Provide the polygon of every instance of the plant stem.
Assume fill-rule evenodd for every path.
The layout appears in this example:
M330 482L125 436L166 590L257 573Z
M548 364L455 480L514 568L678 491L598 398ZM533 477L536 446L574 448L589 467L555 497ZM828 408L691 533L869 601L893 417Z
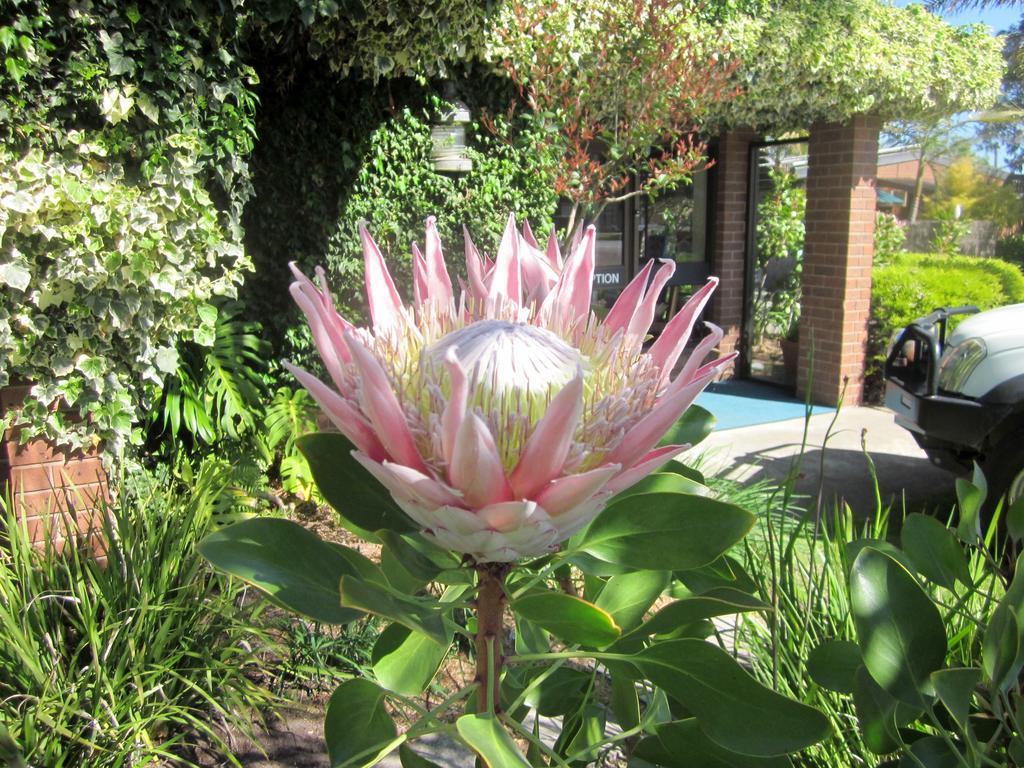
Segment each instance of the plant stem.
M500 694L500 683L504 648L503 637L504 631L503 616L506 599L503 582L511 566L505 563L483 563L476 566L479 581L476 605L477 616L476 657L477 709L479 713L489 712L501 714Z

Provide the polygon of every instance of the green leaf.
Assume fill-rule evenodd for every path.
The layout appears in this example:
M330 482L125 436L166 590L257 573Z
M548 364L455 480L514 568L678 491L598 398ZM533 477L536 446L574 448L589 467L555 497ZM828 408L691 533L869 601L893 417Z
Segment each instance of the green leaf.
M401 768L442 768L435 763L423 757L414 751L406 744L402 744L399 749L399 753Z
M296 445L308 461L316 484L324 498L344 519L363 533L385 529L405 533L417 530L417 526L406 516L379 482L351 456L354 447L343 435L336 433L317 433L299 438ZM372 533L365 538L375 540Z
M442 645L450 644L451 634L446 625L440 604L436 602L429 602L401 595L375 584L360 581L349 576L343 576L340 581L340 601L343 606L382 616L423 634Z
M1009 507L1007 511L1007 529L1010 536L1019 541L1024 539L1024 495L1017 498Z
M560 667L539 683L535 684L529 691L524 702L543 716L550 717L565 715L578 709L582 702L582 696L592 677L592 673L568 667Z
M547 653L550 649L550 639L548 635L542 628L520 616L515 616L516 629L515 638L515 650L516 654L537 653Z
M1001 601L993 613L984 634L982 649L982 666L987 679L997 688L1001 689L1016 682L1018 669L1015 668L1021 644L1020 632L1016 616L1011 608Z
M375 532L383 546L410 575L424 583L434 580L443 570L459 568L460 561L449 552L430 543L417 534L411 535L403 535L386 529Z
M952 749L944 737L938 736L924 736L910 745L909 751L913 756L904 754L898 764L898 768L951 768L959 768L964 764L962 756Z
M472 714L461 717L456 721L456 728L463 741L480 756L487 768L513 768L513 766L525 766L529 768L529 764L519 751L514 741L497 719L489 715Z
M703 441L713 430L717 420L715 416L699 405L691 405L684 413L682 417L669 429L659 443L659 446L674 445L687 445L694 446Z
M547 630L566 643L595 647L602 647L615 641L620 636L620 630L609 613L588 602L577 597L558 592L537 590L511 602L512 612Z
M675 601L664 606L652 617L638 628L632 634L645 635L665 634L679 627L705 619L751 611L770 610L771 606L747 593L728 587L716 587L703 594Z
M807 671L813 681L826 689L842 693L853 694L856 672L863 664L860 647L854 642L842 640L830 640L822 643L811 651L807 659Z
M936 671L932 676L932 683L939 698L949 711L952 716L963 729L967 727L971 701L974 689L981 680L981 671L976 668L952 668Z
M583 709L563 721L563 729L554 746L555 751L567 755L574 755L573 763L587 762L588 764L597 757L597 748L603 743L606 723L605 708L589 702Z
M724 555L712 563L699 569L675 572L675 576L686 590L681 592L675 584L670 593L673 597L686 597L703 594L722 587L731 588L752 594L757 591L757 586L741 564L732 556Z
M621 670L624 665L616 665L609 668L611 688L611 706L618 724L624 731L637 726L640 722L640 704L635 681L632 675L621 674Z
M358 579L358 574L347 558L338 553L339 545L327 543L295 522L273 518L252 518L223 528L207 536L199 545L199 552L216 567L261 589L276 603L323 623L344 624L362 616L360 611L342 607L340 602L339 583L343 577Z
M365 679L352 679L340 685L331 697L326 712L324 726L325 738L332 768L340 768L344 766L373 766L382 757L396 747L404 737L398 737L396 728L385 706L385 691Z
M633 496L652 493L681 493L702 496L710 495L710 489L706 486L680 474L658 472L649 475L634 485L618 494L613 499L617 501Z
M916 513L906 516L901 532L901 539L904 550L913 563L917 571L940 586L953 591L956 580L969 587L972 583L967 561L961 545L952 532L942 523L930 516Z
M970 543L977 541L981 534L981 510L987 495L987 482L978 464L975 462L972 478L969 482L966 478L957 478L955 484L960 516L957 532L960 538L964 541Z
M786 768L792 764L787 756L767 757L762 756L754 757L740 754L724 749L709 739L701 730L696 718L689 718L659 725L654 733L664 750L663 757L669 758L658 762L667 768Z
M375 678L384 688L408 696L416 696L423 692L434 678L450 647L398 623L392 623L378 637L371 652L371 662Z
M658 493L630 497L612 503L587 529L580 544L581 549L605 561L645 570L684 570L701 567L710 563L743 538L753 525L754 516L740 507L713 499L679 493Z
M865 746L875 754L888 754L898 749L902 742L899 734L897 717L900 707L899 702L883 690L874 680L865 667L861 665L855 676L853 696L857 719Z
M637 571L632 573L614 576L608 580L595 601L596 606L609 613L616 624L625 632L634 629L642 620L649 609L668 586L672 575L666 571Z
M851 609L865 666L877 683L892 696L912 704L918 703L928 686L930 674L943 667L947 645L944 626L938 609L907 569L891 557L873 548L865 548L858 556L851 569L850 580Z
M782 696L760 684L721 648L700 640L682 639L657 643L632 656L629 661L648 679L682 704L696 717L702 732L720 747L747 755L770 757L801 750L823 739L829 734L828 720L817 710Z

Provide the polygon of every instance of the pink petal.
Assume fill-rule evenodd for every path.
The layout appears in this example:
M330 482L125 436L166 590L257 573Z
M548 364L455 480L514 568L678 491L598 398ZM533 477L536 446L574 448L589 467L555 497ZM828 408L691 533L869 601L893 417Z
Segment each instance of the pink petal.
M533 498L547 483L560 474L570 449L583 410L583 379L581 374L569 382L552 400L544 416L540 419L522 451L518 463L509 478L516 498Z
M547 256L551 265L558 274L563 270L563 262L556 234L555 228L553 226L547 242Z
M337 387L341 389L344 378L343 372L345 364L352 360L342 335L353 326L332 311L330 316L324 312L319 296L308 280L304 283L298 282L292 283L289 290L295 302L306 316L315 344L329 374Z
M589 316L596 259L596 230L594 226L589 226L577 251L581 255L574 259L574 266L571 272L571 279L570 303L573 319L585 319Z
M664 377L668 376L686 345L697 319L718 283L718 279L713 277L691 297L677 314L672 317L649 351L654 362L662 371Z
M588 226L585 237L573 251L565 266L554 289L542 307L542 312L549 306L556 322L563 323L571 323L589 317L595 263L596 231L593 226Z
M490 430L480 417L474 413L467 413L460 426L448 471L450 484L462 492L468 506L478 508L494 503L512 500L513 495L505 476L500 456Z
M521 276L521 270L519 252L519 235L516 229L514 216L510 215L502 239L499 245L488 294L490 301L506 296L518 305L522 305Z
M721 328L711 323L705 323L710 332L694 347L686 362L678 373L669 389L678 388L694 378L698 369L702 367L707 356L723 337L723 332Z
M524 219L522 229L523 238L531 247L537 250L541 249L535 237L529 224L528 219Z
M440 239L436 227L436 220L433 215L426 219L425 253L427 283L429 290L427 294L430 298L445 304L451 301L453 297L452 284L443 257Z
M655 262L652 258L647 262L643 268L629 283L619 296L601 325L608 330L610 335L619 330L627 327L642 298Z
M711 381L713 374L701 378L697 378L660 399L651 411L627 432L621 443L608 455L608 461L619 463L626 469L633 467L665 434L670 427L690 405L703 388Z
M370 425L362 415L341 396L311 374L284 361L284 365L309 392L331 421L357 448L374 460L382 460L386 458L387 452Z
M395 287L382 255L363 223L360 223L359 229L364 255L366 290L373 327L387 327L398 321L404 313L402 301Z
M485 301L488 292L485 281L480 255L472 241L468 229L464 228L465 257L470 296L478 302Z
M456 356L455 349L448 349L445 360L445 365L449 375L450 389L450 394L442 414L442 447L446 463L451 463L459 430L466 413L468 397L468 387L466 375Z
M501 532L508 532L517 530L526 525L537 509L536 501L512 501L489 505L481 509L477 510L476 514L489 529Z
M607 484L605 489L611 493L616 494L630 487L658 469L680 453L688 449L690 445L669 445L650 451L631 468L624 471Z
M451 505L458 505L461 501L440 483L429 476L406 466L387 461L381 462L373 461L367 456L357 452L353 456L384 485L392 494L422 506L427 509Z
M626 337L636 342L642 342L649 330L654 318L657 302L662 290L674 274L677 265L672 261L663 261L657 272L642 301L637 307L627 327Z
M426 263L417 245L414 242L411 247L412 251L412 260L414 284L414 299L417 307L422 307L429 295Z
M553 518L571 511L574 508L586 502L604 487L607 482L620 471L621 466L613 463L596 468L583 473L561 477L551 482L537 497L536 502Z
M380 441L394 461L423 471L427 471L418 451L398 400L384 371L379 362L354 334L347 334L346 339L353 357L353 362L358 369L362 382L361 390L362 408L367 415Z

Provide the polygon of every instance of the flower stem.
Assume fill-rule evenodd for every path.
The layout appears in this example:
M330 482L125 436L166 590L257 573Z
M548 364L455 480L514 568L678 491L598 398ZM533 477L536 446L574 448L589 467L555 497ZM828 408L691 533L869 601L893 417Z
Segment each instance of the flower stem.
M476 605L477 615L476 656L477 710L482 713L489 712L501 714L500 694L500 681L504 655L504 627L503 618L506 599L504 588L504 580L511 567L505 563L483 563L476 566L479 581Z

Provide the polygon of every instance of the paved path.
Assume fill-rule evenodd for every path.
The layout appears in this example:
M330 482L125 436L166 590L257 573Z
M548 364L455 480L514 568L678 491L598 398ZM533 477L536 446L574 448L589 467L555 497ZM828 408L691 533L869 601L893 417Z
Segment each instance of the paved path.
M954 498L954 476L933 466L908 432L894 423L892 412L876 407L846 407L839 412L812 416L809 420L804 456L796 491L814 497L822 485L825 501L843 498L860 518L868 515L875 507L874 487L862 446L862 441L875 464L883 503L898 502L905 497L908 511L926 509L948 511ZM805 425L803 418L714 432L691 452L691 456L701 455L706 466L730 478L742 481L766 478L781 480L789 473L793 458L800 451ZM826 444L826 434L834 417L836 421Z

